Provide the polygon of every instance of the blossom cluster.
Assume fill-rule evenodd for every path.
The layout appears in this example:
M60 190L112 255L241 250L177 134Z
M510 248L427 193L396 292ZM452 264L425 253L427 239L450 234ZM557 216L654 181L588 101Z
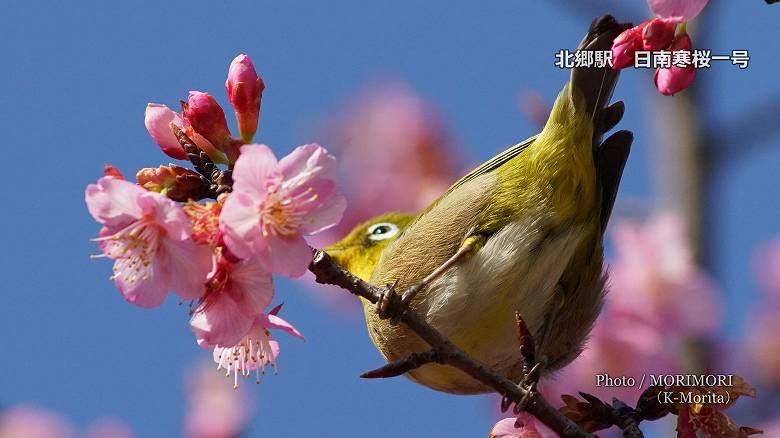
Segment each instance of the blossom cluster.
M172 164L138 171L135 183L125 180L119 170L107 165L105 176L87 187L85 197L89 212L102 227L96 240L102 255L115 261L111 278L126 301L148 309L163 304L170 292L191 303L190 325L200 346L213 350L214 360L232 376L237 387L239 376L257 375L269 365L275 368L280 346L268 329L277 329L302 339L301 333L278 315L281 306L268 310L274 296L272 273L296 278L305 272L313 254L304 237L315 234L340 222L347 203L336 188L336 159L317 143L300 146L279 160L267 145L250 143L257 129L261 98L265 86L248 56L241 54L231 62L226 83L227 95L238 122L239 139L232 136L223 110L211 94L192 90L178 113L161 104L149 103L145 115L145 126L163 151L172 158L193 161L196 171ZM231 175L233 191L216 194L207 190L216 172ZM218 164L228 164L228 169L219 169ZM186 145L198 148L187 151Z
M695 18L707 4L709 0L648 0L648 4L655 17L623 32L614 40L612 48L613 69L620 69L632 66L645 54L652 52L668 53L670 58L682 58L693 53L691 39L686 30L686 22ZM654 77L655 86L663 95L674 95L691 85L695 78L696 69L692 62L669 62L657 68Z

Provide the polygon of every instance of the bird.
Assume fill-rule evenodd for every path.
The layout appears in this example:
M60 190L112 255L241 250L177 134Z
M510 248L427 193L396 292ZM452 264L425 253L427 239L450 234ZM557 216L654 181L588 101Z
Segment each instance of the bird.
M629 130L617 131L602 142L602 136L621 121L626 106L621 102L609 104L619 73L607 66L601 67L575 67L556 100L543 130L538 134L503 151L460 179L438 198L417 214L387 213L360 224L341 240L325 249L332 259L364 280L376 286L395 284L395 290L406 291L401 300L463 351L514 382L522 384L525 374L515 329L515 311L520 314L533 337L540 368L538 375L548 377L575 359L581 352L603 304L608 281L603 259L603 238L634 136ZM375 306L363 298L363 305L369 336L382 356L390 363L431 348L403 323L381 317ZM479 394L493 390L458 369L440 363L427 363L406 373L410 379L435 390L456 394ZM609 51L615 37L630 26L607 14L593 21L578 50Z

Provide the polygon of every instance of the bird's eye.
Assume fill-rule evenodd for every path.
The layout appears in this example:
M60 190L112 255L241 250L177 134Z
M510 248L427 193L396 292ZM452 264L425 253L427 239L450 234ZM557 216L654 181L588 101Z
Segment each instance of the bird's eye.
M371 240L378 241L388 239L398 234L400 230L398 226L392 223L384 222L371 225L367 231L368 238Z

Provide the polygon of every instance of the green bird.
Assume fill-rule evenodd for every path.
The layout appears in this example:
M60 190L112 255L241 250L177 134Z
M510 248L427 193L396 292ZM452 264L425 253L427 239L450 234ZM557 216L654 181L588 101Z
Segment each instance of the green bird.
M534 337L543 376L567 365L581 353L584 343L602 307L607 280L603 268L603 236L614 202L633 138L629 131L618 131L602 143L600 137L618 123L625 109L621 102L608 106L619 72L606 68L580 67L572 69L570 80L559 93L543 132L500 153L453 184L441 197L415 216L389 212L360 225L339 242L326 250L337 262L371 284L382 286L398 281L396 291L414 289L402 298L413 310L465 352L517 383L523 379L523 361L515 336L515 310L520 313ZM370 337L385 360L394 361L431 348L405 325L380 318L374 306L364 300L365 315ZM487 393L492 390L456 368L431 362L407 373L412 380L439 391L461 394ZM608 52L615 37L629 26L608 15L594 21L578 49Z

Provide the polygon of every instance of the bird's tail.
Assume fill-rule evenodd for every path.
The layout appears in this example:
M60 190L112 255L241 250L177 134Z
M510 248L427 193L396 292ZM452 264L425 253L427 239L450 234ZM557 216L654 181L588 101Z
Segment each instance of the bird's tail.
M610 64L598 67L594 66L589 67L585 66L573 67L571 74L569 92L584 97L585 107L593 122L593 143L594 147L599 144L601 136L619 121L623 113L623 108L621 103L608 107L614 89L620 72L612 69ZM576 50L599 52L610 52L613 41L621 32L631 27L631 23L619 23L612 15L604 15L591 23L587 34ZM572 100L577 99L572 96Z

